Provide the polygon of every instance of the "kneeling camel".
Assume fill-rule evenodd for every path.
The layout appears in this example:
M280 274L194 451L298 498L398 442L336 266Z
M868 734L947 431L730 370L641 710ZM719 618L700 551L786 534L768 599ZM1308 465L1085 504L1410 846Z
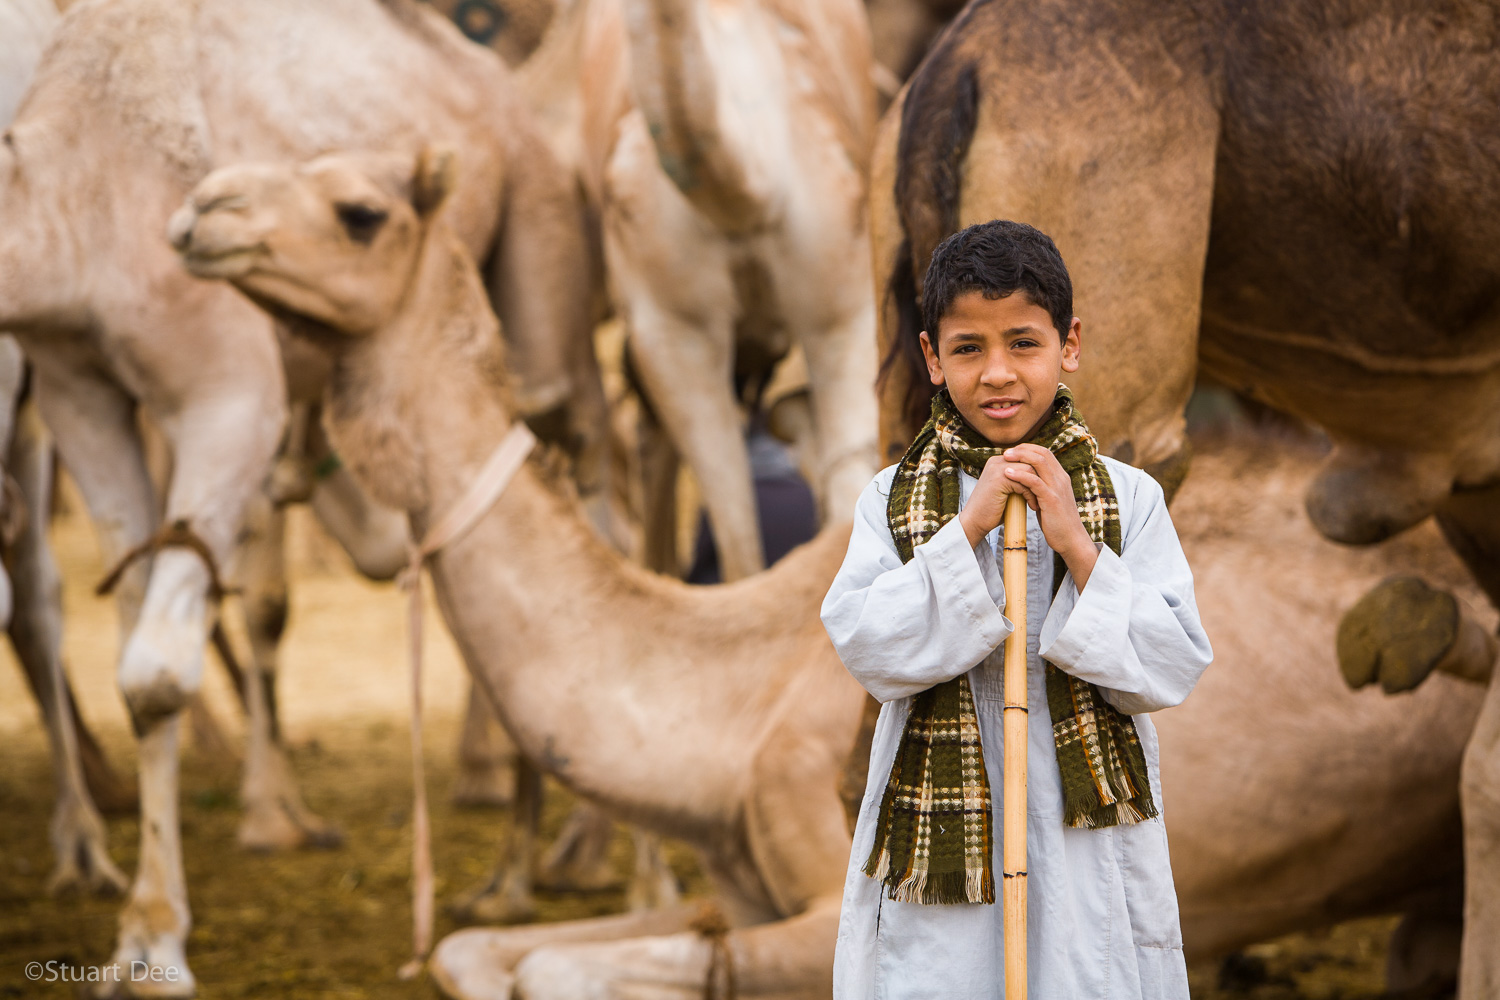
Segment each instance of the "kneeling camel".
M475 929L448 937L434 954L433 973L450 994L468 998L597 996L628 981L643 996L696 996L731 967L740 996L815 997L829 990L834 934L850 840L838 792L841 767L856 735L864 694L838 662L816 612L847 543L847 526L832 527L771 570L731 584L697 589L644 570L602 545L536 462L527 462L483 518L429 563L442 611L478 683L487 687L521 749L573 788L626 819L693 844L717 890L728 931L693 929L691 908L509 930ZM500 342L474 265L435 213L452 173L445 156L426 153L416 160L361 154L329 156L299 167L241 166L215 172L196 189L176 231L186 265L200 276L224 278L336 358L324 419L339 453L384 502L409 510L417 537L456 505L514 424ZM1226 675L1213 696L1185 706L1176 761L1193 775L1194 825L1176 830L1181 885L1196 887L1183 912L1201 911L1200 953L1349 915L1408 910L1447 873L1419 863L1457 840L1456 774L1478 696L1446 679L1400 706L1332 687L1301 698L1301 662L1325 606L1314 600L1276 604L1238 575L1218 601L1237 621L1283 615L1279 628L1254 635L1246 668ZM1310 758L1342 763L1311 808L1279 812L1256 789L1297 790ZM353 241L334 205L355 205L380 224ZM1230 920L1237 902L1273 883L1283 889L1246 919ZM1280 710L1296 738L1233 723ZM1351 703L1331 713L1321 702L1335 698ZM1211 758L1209 768L1188 768L1194 756Z

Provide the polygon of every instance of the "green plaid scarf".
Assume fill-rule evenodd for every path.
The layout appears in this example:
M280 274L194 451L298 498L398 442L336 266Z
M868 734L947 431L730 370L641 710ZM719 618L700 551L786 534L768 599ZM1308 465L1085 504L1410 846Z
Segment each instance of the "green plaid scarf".
M974 703L967 673L915 695L882 800L874 845L863 871L888 885L891 899L918 903L995 902L990 794ZM1097 687L1046 663L1046 685L1064 799L1064 821L1073 827L1094 828L1136 822L1158 815L1151 794L1144 755L1133 720L1105 701ZM944 388L933 399L930 419L909 447L896 472L888 502L888 520L902 562L959 512L960 469L978 478L987 460L1005 450L990 444L964 421ZM1067 387L1060 384L1051 414L1030 441L1050 449L1070 476L1080 516L1091 537L1120 554L1122 542L1118 503L1108 471ZM1058 556L1054 565L1054 595L1067 569Z

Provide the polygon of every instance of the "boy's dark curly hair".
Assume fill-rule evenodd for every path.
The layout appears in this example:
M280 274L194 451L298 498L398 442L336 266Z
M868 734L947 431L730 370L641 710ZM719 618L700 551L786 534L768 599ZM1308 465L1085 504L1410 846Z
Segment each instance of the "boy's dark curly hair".
M1004 219L969 226L944 239L935 249L925 275L921 297L924 327L936 346L939 322L958 296L977 290L993 300L1004 297L1023 289L1034 304L1048 312L1060 337L1065 339L1072 321L1073 296L1070 275L1052 239L1032 226Z

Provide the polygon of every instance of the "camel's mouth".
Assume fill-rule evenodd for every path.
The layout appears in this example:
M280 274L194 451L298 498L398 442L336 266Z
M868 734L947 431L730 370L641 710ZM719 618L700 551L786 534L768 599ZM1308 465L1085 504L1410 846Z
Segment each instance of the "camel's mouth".
M246 246L205 248L197 245L190 245L180 251L183 265L190 273L203 278L231 280L243 276L253 269L256 262L267 254L267 249L262 243Z

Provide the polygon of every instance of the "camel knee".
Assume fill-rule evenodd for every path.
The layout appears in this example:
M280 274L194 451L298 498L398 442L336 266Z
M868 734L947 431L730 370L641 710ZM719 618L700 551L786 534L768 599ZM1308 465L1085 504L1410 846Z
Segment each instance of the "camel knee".
M1374 449L1341 445L1336 448L1307 491L1305 508L1318 531L1332 540L1349 544L1373 544L1413 526L1432 514L1452 489L1453 476L1448 461L1440 456L1379 451Z
M157 555L145 606L121 658L118 673L119 684L138 734L182 709L199 688L205 637L207 575L197 553L168 550Z

